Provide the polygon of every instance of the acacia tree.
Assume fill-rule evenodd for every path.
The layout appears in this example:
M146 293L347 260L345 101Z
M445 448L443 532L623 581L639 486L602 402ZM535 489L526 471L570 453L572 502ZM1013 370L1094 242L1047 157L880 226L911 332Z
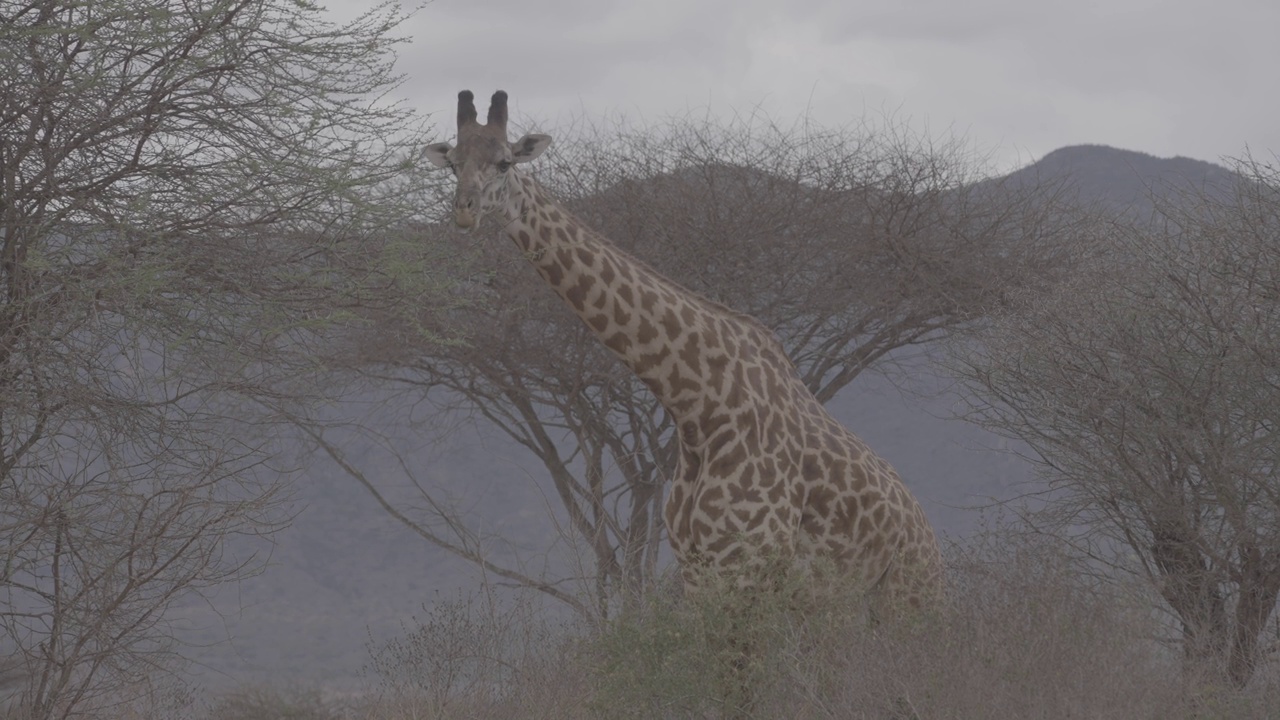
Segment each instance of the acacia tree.
M1275 169L1247 159L1236 164L1238 182L1231 188L1213 188L1177 203L1161 201L1156 223L1127 221L1103 228L1074 277L1045 292L1028 292L990 324L958 369L983 403L973 409L977 418L996 431L1027 442L1052 492L1036 519L1050 529L1086 528L1074 539L1087 554L1147 579L1181 628L1181 646L1188 666L1244 686L1263 657L1259 643L1280 591L1280 356L1280 176Z
M272 465L272 427L281 409L296 411L312 395L310 346L335 308L357 299L324 268L345 242L404 214L402 175L413 129L408 112L379 99L398 81L391 71L399 10L384 5L342 27L329 23L313 5L282 0L105 0L97 3L30 0L0 4L0 304L0 651L20 681L7 683L9 717L48 718L98 715L125 690L171 672L174 658L165 613L175 600L242 573L249 559L226 548L229 536L269 532L283 520L277 508L279 482L290 469Z
M1044 241L1058 230L1052 192L1042 188L1003 189L977 182L977 165L957 140L936 145L899 130L824 131L803 125L785 129L757 119L723 125L710 121L678 120L660 128L590 132L558 142L559 155L540 171L540 178L586 221L622 247L693 290L758 318L777 331L811 390L824 402L889 353L931 343L984 312L1007 292L1056 271ZM399 518L425 537L509 579L541 590L600 618L618 598L636 599L658 576L663 488L676 452L669 421L655 400L531 271L518 253L437 225L416 229L423 243L472 249L463 303L446 315L365 314L368 324L350 340L345 364L381 381L417 391L409 396L483 419L530 451L547 469L571 536L587 549L585 604L566 576L537 576L497 564L483 553L484 538L461 519L423 477L414 479L424 491L419 503L399 506L331 443L326 448ZM451 343L423 342L451 328L457 333Z

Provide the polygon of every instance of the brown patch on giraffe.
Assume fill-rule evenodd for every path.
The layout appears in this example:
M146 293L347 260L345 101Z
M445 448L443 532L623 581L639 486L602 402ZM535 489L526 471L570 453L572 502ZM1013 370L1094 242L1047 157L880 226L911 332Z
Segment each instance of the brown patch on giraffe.
M598 274L603 283L607 286L611 285L616 275L613 262L607 257L601 257L601 265Z
M783 427L783 421L778 412L770 412L769 415L766 428L766 434L771 440L770 446L775 445L781 435Z
M658 332L657 328L653 326L647 317L642 315L636 337L637 343L642 346L647 346L658 337Z
M619 275L628 283L633 282L635 278L630 264L624 263L621 263L618 268Z
M684 415L690 413L700 402L699 398L693 397L676 400L670 400L670 410L677 415Z
M617 353L622 354L626 354L630 348L632 339L623 332L616 332L604 341L605 345Z
M765 397L773 403L776 403L784 397L781 384L777 376L772 367L765 365L762 368L764 372ZM780 428L778 432L782 433L784 429Z
M554 286L559 286L564 279L564 273L559 264L553 261L540 266L548 283Z
M825 546L831 556L838 560L845 560L849 558L851 554L848 549L847 542L845 539L838 537L828 537L825 542Z
M778 505L786 496L787 492L786 483L782 482L779 477L773 481L772 485L768 486L766 491L768 500L771 504Z
M626 307L619 303L615 303L613 310L613 318L615 323L622 326L629 325L632 315Z
M848 490L848 479L849 467L846 461L836 458L832 458L824 463L829 469L827 479L828 483L838 492L842 493Z
M824 474L817 462L817 459L811 456L804 456L801 462L801 473L804 480L811 483L821 479Z
M828 487L818 485L810 489L807 498L808 504L818 516L825 518L830 516L834 512L833 508L837 500L837 495L835 491ZM799 505L804 503L795 503Z
M860 513L857 517L856 523L853 529L852 536L860 541L870 535L874 532L874 528L869 517L866 513L864 508L864 512Z
M718 455L710 450L708 456L713 458L706 468L713 477L727 477L748 458L745 449L741 444L737 444L729 451ZM726 441L731 437L727 432L721 435Z
M683 422L680 426L680 440L685 447L696 447L699 443L700 436L698 424L691 420Z
M826 518L821 516L815 512L805 512L801 514L801 530L810 536L815 537L819 537L826 533Z
M671 396L678 396L683 392L687 390L696 394L699 390L701 386L696 380L685 376L679 363L674 363L671 367L667 380L667 389Z
M621 305L624 305L629 308L634 308L635 305L633 292L630 286L623 284L618 287L615 292L615 297L619 300Z
M732 504L747 503L757 503L762 501L763 497L762 492L758 487L755 480L756 469L748 462L740 470L737 480L729 485L730 500Z
M737 422L748 456L755 457L761 453L761 447L756 412L751 411L739 414ZM753 466L748 465L743 470L754 471Z
M673 505L678 506L683 502L684 490L684 484L679 483L672 484L668 498L668 505Z
M801 434L801 428L792 415L786 415L786 434L793 437Z
M866 551L873 556L880 554L885 549L886 539L882 534L877 533L870 538L866 544Z
M917 527L913 524L908 524L904 535L908 544L913 544L918 540Z
M655 394L660 396L664 390L664 386L660 380L651 376L645 376L640 378L641 382Z
M598 334L602 334L609 326L609 319L606 315L600 314L596 314L591 316L586 320L589 326Z
M884 527L888 515L886 503L883 502L878 504L872 512L872 519L877 527Z
M861 493L867 488L868 483L865 466L859 464L853 465L849 486L851 491L856 494Z
M834 433L828 432L821 433L822 444L826 450L834 454L841 454L841 447L837 437Z
M574 309L580 313L584 312L585 306L585 292L581 284L576 283L564 290L564 298L572 305Z
M658 294L651 290L641 287L639 291L640 301L640 308L646 313L652 314L658 300Z
M733 548L722 560L727 560L740 554L742 549L737 534L733 532L722 533L715 539L705 546L706 551L715 554L723 553L726 549Z
M717 432L726 423L719 423L715 430L708 432L707 427L708 423L703 422L699 424L703 432L703 435L709 438L707 446L704 453L704 456L712 459L712 464L714 464L721 451L732 439L732 433L723 433Z
M744 529L749 530L756 528L763 524L766 517L769 511L769 507L763 505L754 509L742 507L733 508L733 513Z
M859 514L859 500L857 495L844 495L837 504L834 512L831 517L832 524L831 528L834 533L847 536L853 533L856 520Z
M635 372L642 377L646 377L654 371L670 357L670 351L664 346L660 346L658 351L651 353L643 353L638 356L635 363Z
M554 227L554 234L558 242L563 243L567 243L569 240L569 236L563 227Z
M699 343L700 335L696 333L690 333L687 338L683 348L677 355L685 364L690 371L696 375L702 375L701 349Z
M660 319L660 323L666 333L666 337L673 340L679 337L681 332L682 327L675 313L672 309L668 308Z
M698 545L702 545L702 539L712 535L714 528L709 524L699 518L691 516L689 522L689 527L691 532L693 544ZM713 550L715 548L707 548Z
M720 501L724 498L725 492L723 488L719 486L710 486L703 490L698 497L698 508L708 515L714 515L720 511Z
M723 393L726 376L726 369L730 361L727 356L715 355L706 358L707 370L707 377L706 384L718 393ZM726 404L730 407L738 407L742 402L740 390L740 383L734 382L731 388L731 394L726 399ZM736 369L740 372L742 366L738 365Z
M698 418L698 425L702 432L703 437L709 438L723 427L731 422L731 418L726 414L722 413L718 407L711 403L704 403Z
M760 479L758 483L763 492L769 485L777 477L777 464L771 456L765 455L758 460L755 464Z
M523 251L528 252L532 241L531 237L527 231L522 229L516 235L517 244Z
M695 325L697 318L697 314L692 306L686 304L681 309L680 313L686 327L692 327Z

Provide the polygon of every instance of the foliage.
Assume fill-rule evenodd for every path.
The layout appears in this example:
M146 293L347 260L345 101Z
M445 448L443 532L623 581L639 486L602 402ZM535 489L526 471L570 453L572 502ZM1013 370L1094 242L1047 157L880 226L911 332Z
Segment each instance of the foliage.
M176 666L165 611L182 597L251 570L251 558L228 550L227 538L268 533L282 522L279 480L291 469L272 464L278 410L301 407L314 397L312 344L353 299L360 278L343 280L327 269L345 245L399 217L414 188L405 160L415 140L410 113L381 99L399 81L391 72L399 10L384 5L340 28L321 18L316 7L287 0L108 0L93 3L32 0L0 4L0 245L0 649L23 680L7 687L16 711L33 718L91 716Z
M1280 363L1280 255L1280 178L1273 169L1254 162L1240 162L1235 187L1214 189L1176 205L1164 203L1156 223L1120 221L1100 229L1095 243L1079 249L1087 259L1073 277L1045 292L1026 294L992 322L958 369L983 403L973 408L976 417L993 429L1028 443L1052 491L1036 521L1047 529L1072 535L1081 551L1147 578L1181 628L1182 647L1191 669L1244 685L1262 660L1261 638L1280 592L1280 414L1280 388L1275 369Z

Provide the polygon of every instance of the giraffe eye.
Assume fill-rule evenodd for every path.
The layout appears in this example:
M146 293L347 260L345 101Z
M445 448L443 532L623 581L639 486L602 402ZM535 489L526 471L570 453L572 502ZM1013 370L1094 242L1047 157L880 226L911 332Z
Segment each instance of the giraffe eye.
M505 161L500 161L497 165L497 169L501 172L505 173L510 169L512 165L511 161L503 160Z

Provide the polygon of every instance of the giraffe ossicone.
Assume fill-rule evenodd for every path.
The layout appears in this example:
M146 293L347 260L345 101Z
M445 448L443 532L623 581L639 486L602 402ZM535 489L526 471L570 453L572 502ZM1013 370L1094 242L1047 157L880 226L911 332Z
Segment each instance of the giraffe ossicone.
M512 143L507 140L507 93L493 94L485 123L480 125L471 91L458 93L457 146L438 142L424 150L427 160L456 174L454 221L463 228L475 228L486 215L501 216L506 231L537 271L610 350L650 388L677 423L679 458L664 513L669 537L688 583L695 583L702 570L736 572L771 555L802 561L822 557L889 601L916 607L933 605L941 596L942 564L937 539L921 507L895 471L826 411L804 384L775 335L757 321L678 285L622 250L569 212L515 165L533 160L551 144L550 136L531 133Z

